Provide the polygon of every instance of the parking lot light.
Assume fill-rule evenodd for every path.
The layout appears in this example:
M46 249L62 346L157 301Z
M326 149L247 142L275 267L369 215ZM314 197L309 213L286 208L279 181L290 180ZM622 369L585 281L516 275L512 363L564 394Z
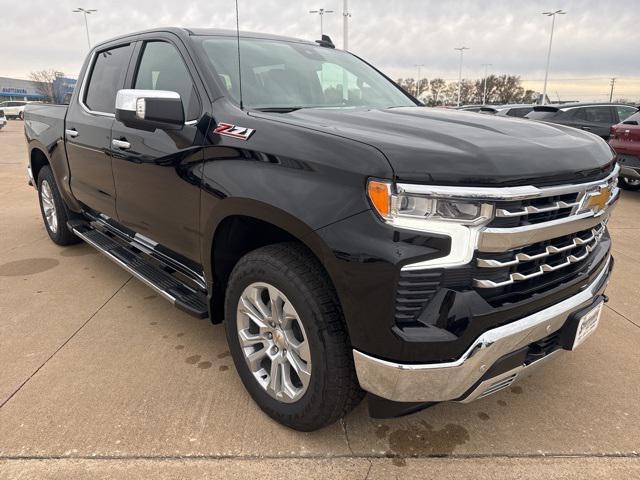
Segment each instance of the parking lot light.
M547 55L545 74L544 81L542 100L542 105L546 104L547 89L547 85L548 75L550 63L550 57L552 46L553 37L555 22L555 15L564 15L567 13L560 9L553 12L543 12L543 15L552 17L552 23L550 35L549 45Z
M460 47L457 47L453 49L456 50L460 51L459 75L458 80L458 87L457 104L458 108L460 106L461 94L461 84L462 76L463 58L464 50L467 50L471 48L464 46Z
M91 45L89 32L88 25L87 15L89 15L98 11L95 9L86 9L79 7L71 12L75 13L83 13L85 22L86 32L88 44L89 49L91 49Z

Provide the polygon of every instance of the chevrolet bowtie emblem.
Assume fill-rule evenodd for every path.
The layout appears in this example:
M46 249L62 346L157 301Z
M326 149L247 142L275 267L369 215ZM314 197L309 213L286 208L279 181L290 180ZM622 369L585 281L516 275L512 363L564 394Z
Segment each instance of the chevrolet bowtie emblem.
M601 187L599 192L590 193L587 199L586 206L587 208L592 210L595 214L605 209L607 205L610 198L611 192L609 187Z

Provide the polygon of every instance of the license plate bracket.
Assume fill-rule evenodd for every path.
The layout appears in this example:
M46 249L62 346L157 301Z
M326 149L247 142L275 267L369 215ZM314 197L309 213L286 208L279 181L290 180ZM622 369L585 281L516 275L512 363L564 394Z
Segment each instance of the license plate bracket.
M574 350L578 347L597 329L604 304L604 298L599 298L588 307L573 313L562 328L560 339L560 343L565 350Z

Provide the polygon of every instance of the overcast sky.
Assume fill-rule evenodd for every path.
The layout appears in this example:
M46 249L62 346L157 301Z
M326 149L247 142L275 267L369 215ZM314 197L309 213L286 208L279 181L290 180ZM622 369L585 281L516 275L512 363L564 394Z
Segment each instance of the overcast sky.
M616 87L618 95L635 100L640 99L640 0L371 0L350 0L350 50L370 61L394 78L418 75L415 64L424 64L422 76L457 79L459 55L453 48L462 45L472 48L465 52L464 78L481 78L484 63L491 63L490 72L520 75L527 87L541 90L551 21L540 12L561 8L569 13L557 19L551 63L549 93L553 98L556 92L564 98L595 99L605 100L608 95L609 77L619 77ZM235 28L234 0L128 0L0 0L2 39L0 46L0 75L27 78L30 71L45 68L55 68L72 76L77 74L87 49L84 21L81 14L70 12L77 6L99 10L88 18L91 40L95 43L120 34L160 26ZM309 39L318 39L320 30L318 16L309 14L308 10L322 8L335 10L334 14L325 15L325 30L338 46L342 46L342 0L240 0L240 29L245 30L280 34Z

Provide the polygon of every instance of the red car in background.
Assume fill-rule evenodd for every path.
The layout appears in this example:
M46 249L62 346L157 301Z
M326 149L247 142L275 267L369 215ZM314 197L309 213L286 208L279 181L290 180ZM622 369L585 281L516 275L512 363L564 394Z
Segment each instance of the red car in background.
M622 122L615 125L611 126L610 133L609 144L616 152L621 169L620 174L620 182L622 187L628 190L640 190L640 111L636 113Z

